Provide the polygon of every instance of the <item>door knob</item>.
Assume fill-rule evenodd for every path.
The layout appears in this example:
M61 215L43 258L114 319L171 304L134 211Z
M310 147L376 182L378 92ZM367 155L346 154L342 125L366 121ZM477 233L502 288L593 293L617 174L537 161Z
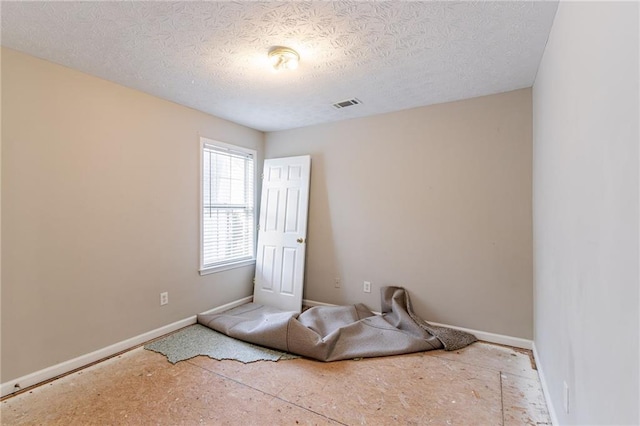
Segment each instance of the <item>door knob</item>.
M303 243L304 241L304 239L302 238L298 238L297 241L299 243Z

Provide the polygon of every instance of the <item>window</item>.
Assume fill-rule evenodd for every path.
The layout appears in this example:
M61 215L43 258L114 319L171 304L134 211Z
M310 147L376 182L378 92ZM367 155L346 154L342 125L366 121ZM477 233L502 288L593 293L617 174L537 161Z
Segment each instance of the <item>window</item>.
M255 263L255 208L254 187L255 175L254 171L255 151L207 139L201 137L202 153L201 176L201 254L200 274L204 274Z

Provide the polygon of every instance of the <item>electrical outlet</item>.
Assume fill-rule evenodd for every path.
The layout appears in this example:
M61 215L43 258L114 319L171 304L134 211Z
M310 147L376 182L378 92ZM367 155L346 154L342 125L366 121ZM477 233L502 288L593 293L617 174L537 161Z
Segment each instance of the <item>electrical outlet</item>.
M168 304L169 302L168 292L164 292L160 293L160 306Z
M370 293L371 291L371 283L367 281L364 281L363 290L366 293Z
M565 380L563 383L564 385L564 394L563 392L564 400L564 409L566 414L570 413L569 412L569 387Z
M334 284L335 288L340 288L341 284L340 279L339 277L336 277L334 281Z

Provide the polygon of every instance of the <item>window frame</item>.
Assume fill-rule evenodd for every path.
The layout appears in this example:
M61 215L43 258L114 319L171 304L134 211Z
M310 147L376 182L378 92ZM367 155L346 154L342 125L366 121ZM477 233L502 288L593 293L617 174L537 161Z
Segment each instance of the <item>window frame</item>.
M198 192L199 203L199 275L206 275L232 269L253 265L256 263L257 231L258 212L257 205L258 181L257 177L258 173L257 166L257 151L249 148L222 142L204 137L200 137L199 148L199 194ZM210 266L204 266L204 196L203 192L204 188L204 151L206 146L211 146L221 150L232 151L250 155L254 161L253 168L253 250L251 258L237 261L230 261Z

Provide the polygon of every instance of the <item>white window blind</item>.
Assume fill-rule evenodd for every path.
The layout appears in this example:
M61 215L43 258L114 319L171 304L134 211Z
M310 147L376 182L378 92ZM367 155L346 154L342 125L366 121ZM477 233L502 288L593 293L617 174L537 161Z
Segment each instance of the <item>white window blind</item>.
M202 144L202 227L201 270L254 259L255 229L254 210L254 155L247 151L206 143Z

